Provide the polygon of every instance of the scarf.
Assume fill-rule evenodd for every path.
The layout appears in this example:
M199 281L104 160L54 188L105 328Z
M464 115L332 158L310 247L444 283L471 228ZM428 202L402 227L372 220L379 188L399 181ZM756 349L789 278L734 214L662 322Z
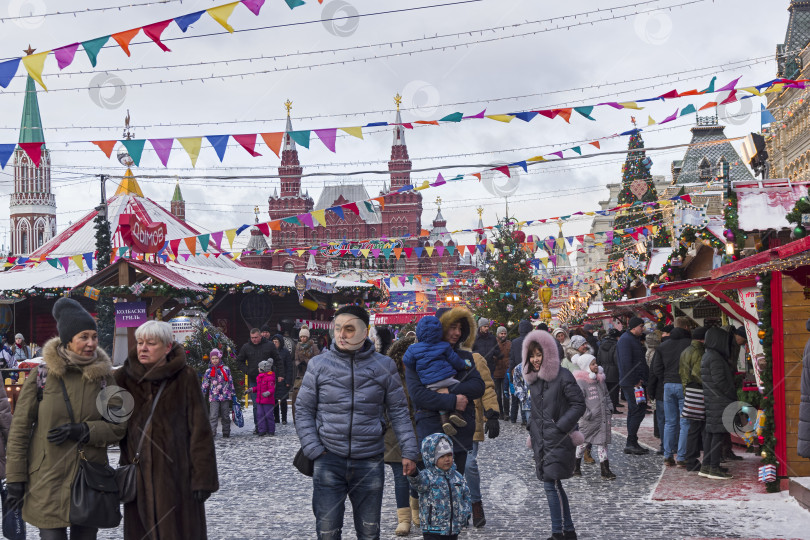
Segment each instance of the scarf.
M299 344L298 344L301 349L305 351L309 349L312 345L312 343L311 338L304 343L303 342L299 342Z
M223 377L225 382L228 382L228 377L222 365L221 364L219 365L212 365L211 371L209 376L212 378L216 377L216 371L218 367Z
M57 353L69 364L79 367L79 368L90 365L98 360L98 354L97 350L95 350L93 356L89 357L82 356L71 351L64 346L64 343L57 346Z

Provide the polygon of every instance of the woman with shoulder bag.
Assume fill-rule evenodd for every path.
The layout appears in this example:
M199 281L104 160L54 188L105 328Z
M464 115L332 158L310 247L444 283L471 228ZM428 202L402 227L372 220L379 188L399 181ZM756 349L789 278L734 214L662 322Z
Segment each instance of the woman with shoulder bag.
M43 348L44 367L29 373L17 402L8 441L7 458L8 505L12 508L22 506L22 518L40 529L40 538L46 540L67 540L67 526L72 540L87 540L97 538L97 529L71 523L71 488L79 468L80 452L89 463L107 464L107 446L118 442L126 431L126 422L114 423L103 417L96 400L103 388L114 384L111 361L106 353L98 347L97 325L91 315L75 300L62 298L55 303L52 313L57 322L59 336L48 341Z
M158 321L149 321L135 330L136 347L115 375L117 383L134 397L134 411L128 422L127 434L121 444L121 465L137 462L137 494L135 500L124 505L124 540L190 539L203 540L207 537L204 502L219 487L213 436L197 373L187 364L183 347L174 341L171 324Z

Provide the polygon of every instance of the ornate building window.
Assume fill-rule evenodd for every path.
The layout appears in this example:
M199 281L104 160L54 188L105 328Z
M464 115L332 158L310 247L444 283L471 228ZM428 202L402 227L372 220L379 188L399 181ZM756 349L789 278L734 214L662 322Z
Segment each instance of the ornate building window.
M700 163L698 167L699 171L699 179L711 179L712 175L711 170L711 166L707 158L704 157Z
M294 264L289 261L284 263L283 267L283 271L288 272L293 272L294 270Z

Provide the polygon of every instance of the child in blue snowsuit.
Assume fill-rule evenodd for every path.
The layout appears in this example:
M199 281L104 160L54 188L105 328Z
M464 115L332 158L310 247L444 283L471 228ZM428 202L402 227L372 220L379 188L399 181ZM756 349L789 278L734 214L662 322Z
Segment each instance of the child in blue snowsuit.
M453 445L447 434L435 433L424 438L421 447L424 469L408 477L410 484L419 493L420 513L420 523L425 540L442 539L455 540L472 513L470 490L463 476L456 469L453 459Z
M464 371L470 368L471 364L458 356L449 343L443 340L444 331L440 320L434 316L426 316L419 321L416 328L416 334L418 342L410 346L403 357L403 365L415 370L422 384L431 390L445 394L449 393L448 387L460 382L455 377L459 371ZM452 436L457 434L455 427L464 427L467 423L463 418L463 413L459 411L439 411L443 430L447 434Z

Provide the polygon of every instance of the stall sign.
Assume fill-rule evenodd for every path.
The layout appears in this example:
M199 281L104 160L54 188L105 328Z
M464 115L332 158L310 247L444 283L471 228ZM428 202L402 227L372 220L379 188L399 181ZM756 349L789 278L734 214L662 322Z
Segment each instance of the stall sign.
M147 311L146 302L120 302L115 304L115 326L119 328L138 327L147 322Z
M751 357L754 368L754 373L756 378L757 386L761 388L763 387L760 370L758 366L763 364L765 356L763 347L758 336L759 328L757 324L746 319L742 322L746 333L748 352ZM749 287L738 290L741 307L755 318L758 319L758 306L762 301L762 292L756 287Z
M167 230L164 222L143 223L135 214L121 214L119 222L121 233L125 243L136 252L141 253L157 253L162 249L165 243Z

